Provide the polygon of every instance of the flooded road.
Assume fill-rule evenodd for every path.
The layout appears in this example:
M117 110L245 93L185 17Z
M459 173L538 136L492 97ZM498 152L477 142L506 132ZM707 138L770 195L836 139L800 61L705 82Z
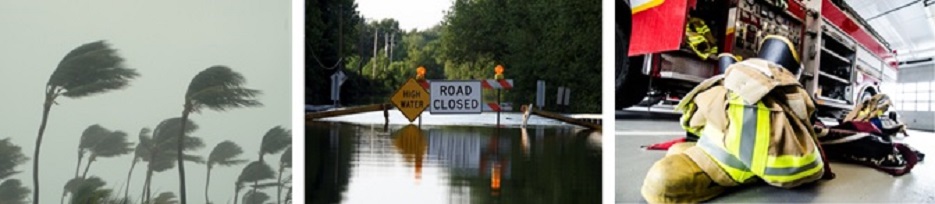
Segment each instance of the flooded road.
M334 122L318 122L306 124L306 181L307 199L312 203L555 203L599 203L601 199L601 154L600 133L563 126L541 126L524 129L516 128L469 127L463 126L389 126L386 132L383 125L358 125Z

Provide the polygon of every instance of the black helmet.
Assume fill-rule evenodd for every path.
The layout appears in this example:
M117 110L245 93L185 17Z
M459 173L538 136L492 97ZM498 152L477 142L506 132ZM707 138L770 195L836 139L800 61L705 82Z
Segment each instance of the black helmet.
M758 58L760 58L772 62L785 68L793 73L798 73L800 66L800 59L796 50L792 42L785 37L774 35L769 35L765 37L761 43Z
M718 55L718 67L721 74L725 73L727 68L731 65L739 61L737 57L732 54L728 53L722 53Z

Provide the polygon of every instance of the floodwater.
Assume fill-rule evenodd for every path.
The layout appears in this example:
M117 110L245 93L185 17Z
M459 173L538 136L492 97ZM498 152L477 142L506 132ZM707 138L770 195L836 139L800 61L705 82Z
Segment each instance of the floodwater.
M566 126L542 126L523 129L506 127L502 128L454 126L389 126L385 132L384 125L360 125L332 122L318 122L306 124L306 181L307 199L312 203L591 203L601 203L601 152L600 133Z

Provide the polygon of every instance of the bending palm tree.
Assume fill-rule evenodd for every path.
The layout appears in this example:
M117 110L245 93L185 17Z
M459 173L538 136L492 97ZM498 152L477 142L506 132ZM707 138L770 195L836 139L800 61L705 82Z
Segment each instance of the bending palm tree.
M98 41L82 45L69 52L60 62L47 83L45 91L45 97L41 122L39 128L34 151L33 164L33 183L34 191L32 200L34 204L40 203L39 170L40 149L50 110L56 99L60 96L72 98L79 98L124 88L128 85L130 80L139 75L134 69L126 68L123 63L124 59L118 55L116 51L103 41Z
M134 150L134 157L131 162L131 166L128 174L125 189L124 199L129 199L128 193L129 189L131 176L136 164L142 159L147 150L146 149L147 145L151 143L151 136L149 135L151 131L149 128L142 128L139 134L139 141L140 141L137 145ZM126 200L123 202L126 203L130 201Z
M204 144L200 138L187 135L195 131L199 127L189 119L184 124L180 118L171 118L163 121L153 130L153 138L150 140L147 138L140 141L148 141L147 148L143 155L142 160L148 162L144 193L145 197L144 203L150 203L150 199L152 194L151 187L151 180L154 173L161 172L174 168L177 157L175 148L178 141L175 135L181 134L185 135L183 145L183 149L187 151L190 150L196 150L204 147ZM199 163L204 163L203 157L195 155L184 155L182 160Z
M6 138L0 141L0 180L3 180L15 174L20 173L13 168L19 165L26 162L27 158L22 153L20 147L15 145L10 142L10 138ZM30 191L28 188L23 187L21 182L17 179L8 179L0 183L0 203L7 204L24 204L28 202L26 199Z
M280 126L275 126L277 127L272 128L263 136L259 153L259 157L258 161L265 164L264 159L264 155L269 154L275 154L285 149L291 145L291 130L284 129ZM254 182L254 186L260 185L258 180ZM277 203L279 201L277 195ZM280 178L281 180L281 173Z
M234 165L241 164L246 162L246 160L234 159L238 156L243 153L242 148L234 142L228 140L218 144L211 152L208 159L207 164L207 172L205 190L205 203L210 203L208 193L209 189L211 172L212 168L215 164L223 166L229 166Z
M212 110L221 111L233 108L260 106L262 104L253 98L261 92L253 89L244 88L245 79L240 73L236 72L225 66L213 66L202 71L195 76L190 83L185 96L184 107L181 119L187 121L190 113L197 113L201 108L205 107ZM179 166L180 194L180 200L182 204L186 204L186 188L182 148L182 143L178 142L176 150L177 160ZM182 141L184 134L179 132L176 141ZM185 129L185 123L182 123L182 129Z
M292 166L292 147L289 147L288 149L284 151L282 155L281 154L280 163L279 174L277 180L277 204L280 203L282 190L284 184L282 178L283 173L286 168L291 168Z
M97 160L98 157L109 158L119 156L130 153L134 149L130 147L134 144L127 141L127 133L120 131L114 131L106 135L96 144L89 149L91 153L88 160L84 173L82 174L82 178L87 178L87 174L92 163Z
M275 174L275 173L270 166L261 161L253 161L246 166L242 171L238 178L237 183L237 192L235 192L235 196L239 193L239 189L241 188L243 183L256 182L267 179L273 179ZM253 185L252 192L256 192L259 185ZM238 198L235 197L235 202ZM245 198L247 197L245 194Z

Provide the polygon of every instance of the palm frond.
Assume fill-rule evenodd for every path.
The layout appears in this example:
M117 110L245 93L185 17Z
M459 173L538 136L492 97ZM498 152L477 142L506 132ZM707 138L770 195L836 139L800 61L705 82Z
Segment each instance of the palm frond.
M21 182L16 179L10 179L0 183L0 203L7 204L24 204L28 203L27 198L31 192L29 188L23 187Z
M209 155L208 162L209 167L215 164L219 164L225 166L237 164L245 162L247 160L235 160L234 158L238 156L244 152L241 147L235 143L229 140L227 140L218 144L214 147Z
M127 154L134 150L134 149L130 147L134 144L127 141L127 133L120 131L114 131L102 138L97 145L94 146L91 150L93 154L99 157L113 157L122 155Z
M66 97L77 98L88 96L113 90L121 89L127 86L130 80L140 75L133 69L125 67L123 58L109 44L104 41L98 41L79 46L68 53L60 62L47 83L47 86L65 90L61 94Z
M180 202L176 200L176 196L171 192L162 192L164 193L160 193L153 201L153 204L177 204Z
M262 204L271 198L270 197L270 196L262 192L258 191L249 191L244 195L242 203L247 204Z
M14 145L10 140L10 138L7 138L0 140L0 180L4 179L19 172L15 170L15 166L25 163L27 159L22 153L21 147Z
M246 82L245 78L239 73L225 66L217 65L206 69L198 73L192 80L186 92L186 100L194 105L196 109L202 106L218 111L223 111L228 109L246 107L253 107L263 105L254 98L261 93L260 91L243 87Z
M267 164L263 162L257 161L253 161L246 166L242 171L237 180L239 183L250 182L258 181L268 179L272 179L275 177L275 173L271 167Z
M289 148L282 153L280 160L280 164L287 168L291 168L292 166L292 147L290 146Z
M261 150L260 154L274 154L285 149L287 147L291 145L291 130L284 129L280 126L275 126L277 127L272 128L264 135L262 139Z

